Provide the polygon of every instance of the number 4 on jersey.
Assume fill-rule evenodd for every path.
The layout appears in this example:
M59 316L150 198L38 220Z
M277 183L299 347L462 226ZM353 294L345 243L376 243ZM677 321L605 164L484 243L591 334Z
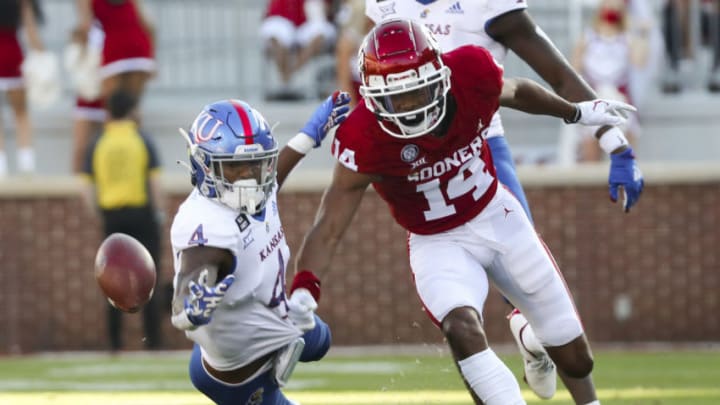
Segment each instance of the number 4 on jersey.
M203 226L201 223L195 230L191 236L189 242L188 240L188 244L189 246L196 245L205 245L208 241L205 237L204 239L203 230Z

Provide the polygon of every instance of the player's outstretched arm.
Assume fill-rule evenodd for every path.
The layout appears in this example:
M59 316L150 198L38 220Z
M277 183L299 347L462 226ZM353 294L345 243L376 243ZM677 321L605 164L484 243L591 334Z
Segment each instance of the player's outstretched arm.
M514 78L505 80L500 98L500 105L532 114L542 114L562 118L567 123L578 123L584 125L620 125L626 121L628 112L636 111L634 107L628 104L617 101L600 99L577 103L572 103L547 90L540 84L529 79L522 79Z
M341 239L349 225L361 201L365 191L373 179L371 176L355 172L338 163L335 167L332 182L323 195L314 224L306 234L301 247L297 254L295 276L290 289L291 297L294 291L300 289L307 289L318 302L320 295L320 281L318 277L327 272L338 243Z
M567 100L575 102L594 100L597 96L592 89L572 67L546 34L536 24L526 10L519 10L504 14L492 20L486 28L489 35L513 51L524 61L561 96ZM610 199L617 202L619 186L623 189L624 200L623 207L626 212L637 202L644 185L642 176L634 159L634 155L620 129L605 126L598 129L596 136L604 150L612 155L609 179Z
M314 148L318 148L329 133L336 129L338 125L346 119L349 112L350 95L346 92L336 91L319 105L308 121L298 134L291 138L287 145L280 152L277 171L277 180L279 185L282 185L290 172L304 156Z
M574 102L588 101L596 99L597 95L594 91L554 45L552 41L533 20L527 11L523 9L506 13L492 20L486 28L489 35L494 39L512 50L549 84L557 94L567 100ZM614 138L621 130L602 125L596 132L595 137L601 139L609 131L608 138ZM624 148L613 152L618 153L622 152Z
M236 276L229 274L233 261L232 255L228 250L210 247L200 246L184 250L181 254L181 267L174 293L172 323L176 328L183 330L191 330L210 322L214 311L222 300L229 287L233 284Z

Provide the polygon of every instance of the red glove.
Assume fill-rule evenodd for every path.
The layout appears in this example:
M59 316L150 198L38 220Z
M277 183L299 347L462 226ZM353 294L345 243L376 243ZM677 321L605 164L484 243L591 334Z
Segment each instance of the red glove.
M320 302L320 292L321 282L314 273L308 270L302 270L295 274L292 284L290 288L290 296L297 288L303 288L308 290L315 300L316 302Z

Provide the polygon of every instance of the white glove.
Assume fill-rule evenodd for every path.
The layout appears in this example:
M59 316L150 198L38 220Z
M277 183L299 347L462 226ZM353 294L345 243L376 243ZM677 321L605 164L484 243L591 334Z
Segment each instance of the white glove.
M588 126L599 126L606 125L617 126L623 124L627 119L628 113L637 111L635 107L626 103L613 100L598 99L594 100L581 102L576 104L577 110L576 116L571 120L566 120L567 123L577 123Z
M317 308L317 303L314 298L308 290L304 288L298 288L293 293L288 302L288 316L295 326L296 326L304 332L311 330L315 327L315 321L314 312Z

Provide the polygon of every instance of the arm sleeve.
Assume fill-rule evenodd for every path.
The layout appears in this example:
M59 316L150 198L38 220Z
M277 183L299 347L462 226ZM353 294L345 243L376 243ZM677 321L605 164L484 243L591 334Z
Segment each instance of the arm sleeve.
M460 86L471 88L474 90L475 98L470 102L476 102L480 103L494 101L498 101L503 88L503 68L493 57L489 51L482 47L473 45L466 45L445 54L444 58L447 64L453 72L453 76ZM494 109L491 113L495 113Z
M503 85L503 77L504 69L494 58L490 52L484 48L478 48L482 51L477 55L482 61L477 64L483 68L479 72L488 82L487 88L490 93L499 97L502 91Z
M473 45L464 45L452 51L443 54L443 59L448 67L450 68L454 77L465 85L469 85L478 89L489 96L495 94L499 95L502 89L503 81L503 67L497 62L489 51L481 46Z

